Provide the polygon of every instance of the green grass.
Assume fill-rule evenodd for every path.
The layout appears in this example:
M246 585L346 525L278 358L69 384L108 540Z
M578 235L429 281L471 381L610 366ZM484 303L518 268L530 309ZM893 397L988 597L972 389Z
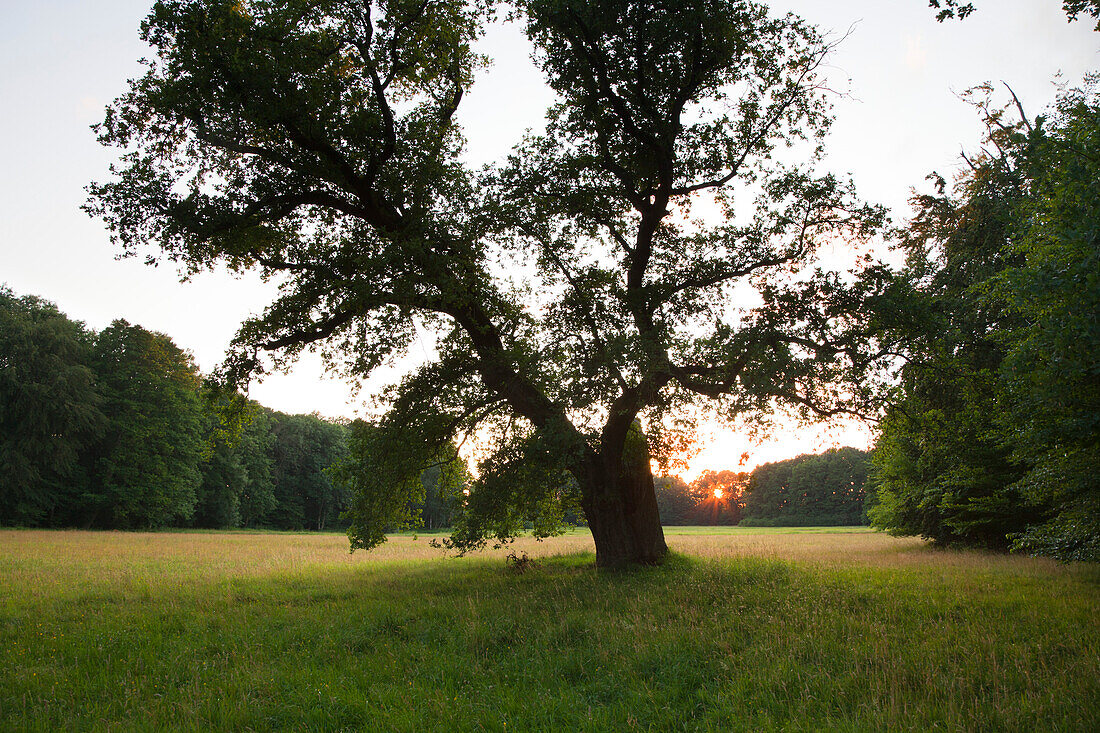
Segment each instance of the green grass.
M663 568L614 574L596 572L583 534L519 547L540 557L538 566L521 575L508 570L498 555L440 559L422 538L398 537L376 554L347 554L346 541L334 535L0 532L0 728L14 730L547 730L1098 730L1100 721L1100 569L977 553L945 553L874 533L744 531L718 534L675 528L668 533L676 554Z

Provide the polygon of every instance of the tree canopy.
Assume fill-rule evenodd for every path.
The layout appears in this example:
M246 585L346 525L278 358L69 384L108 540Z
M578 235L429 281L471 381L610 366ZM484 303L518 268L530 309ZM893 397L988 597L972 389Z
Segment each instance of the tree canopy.
M108 110L99 140L124 150L111 180L90 186L89 212L104 218L126 253L154 243L150 258L166 257L190 272L222 265L279 279L282 295L263 313L243 324L224 372L233 381L258 376L308 347L319 349L331 367L355 379L402 354L419 327L435 335L438 354L387 395L391 409L378 427L392 436L367 475L393 481L360 481L361 502L376 514L357 513L351 544L367 548L381 539L376 523L407 504L392 486L407 486L456 434L480 429L498 440L470 490L468 532L455 537L467 549L509 530L518 511L531 515L579 502L594 533L599 565L659 562L665 552L648 460L670 443L671 415L703 400L728 417L772 409L779 402L821 417L857 409L873 357L861 315L867 288L819 266L814 253L823 241L867 238L883 220L881 210L858 203L850 185L814 169L830 119L820 69L832 46L806 23L745 0L525 0L514 7L558 102L550 111L546 134L527 138L506 163L481 174L463 166L456 112L482 59L471 50L493 8L459 0L348 2L344 0L161 0L141 27L154 52L145 72Z
M0 526L142 529L166 527L262 527L294 529L348 526L341 515L350 502L346 492L331 481L327 472L346 452L347 428L343 423L311 415L292 416L274 412L199 375L190 356L168 337L118 319L99 334L68 318L50 303L32 295L19 297L5 287L0 288L0 455L5 469L0 477ZM431 488L436 516L445 509L437 479Z
M790 526L857 525L865 523L865 486L870 466L868 453L851 447L830 449L819 455L803 455L787 460L764 464L754 469L749 479L744 501L745 524Z
M1100 112L1094 77L1084 89L1064 91L1052 113L1029 121L1015 98L1006 110L991 106L983 93L978 107L990 130L986 148L951 194L940 179L938 194L918 198L919 212L902 241L911 259L899 280L912 291L908 313L917 315L908 327L896 328L909 360L902 373L903 400L889 412L875 458L879 501L871 516L877 525L902 534L919 534L939 542L1017 548L1073 559L1100 557L1100 464L1100 393L1097 388L1100 342L1096 313L1100 313L1099 179Z
M88 512L96 524L125 528L155 527L192 518L201 476L199 466L204 447L203 412L198 390L201 379L190 355L178 348L167 336L118 319L98 335L93 351L92 362L109 427L94 451L94 480L87 495Z
M92 335L80 324L69 319L52 304L33 296L18 297L8 288L0 286L0 465L0 524L53 524L86 484L87 474L80 461L84 451L104 429L101 401L90 365Z

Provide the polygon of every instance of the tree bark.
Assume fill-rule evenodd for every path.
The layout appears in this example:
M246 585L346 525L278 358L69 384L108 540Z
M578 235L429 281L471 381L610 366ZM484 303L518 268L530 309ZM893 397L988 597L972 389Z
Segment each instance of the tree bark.
M620 568L636 565L658 565L668 555L657 505L648 447L641 430L631 434L620 456L605 456L597 475L588 477L586 481L596 485L583 486L585 499L583 506L596 547L596 565L602 568Z

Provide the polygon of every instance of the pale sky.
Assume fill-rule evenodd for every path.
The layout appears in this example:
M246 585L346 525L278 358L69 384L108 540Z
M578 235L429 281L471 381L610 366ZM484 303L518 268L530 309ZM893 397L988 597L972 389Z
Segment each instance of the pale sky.
M115 152L98 146L88 126L101 119L104 106L126 89L125 80L141 72L136 60L147 52L138 39L138 25L152 4L147 0L0 0L0 234L0 280L19 294L35 294L55 302L68 315L98 330L120 317L167 334L193 354L204 372L215 368L242 319L269 303L271 292L256 280L209 272L183 284L169 265L151 269L135 259L118 261L104 226L80 211L88 182L103 179ZM1058 0L976 0L979 10L965 22L936 23L924 0L788 0L770 4L775 12L789 10L838 35L852 31L830 62L831 87L848 95L835 100L836 123L828 143L830 170L853 175L862 197L891 207L895 220L905 219L909 191L935 169L947 177L958 168L960 150L974 150L982 130L977 118L956 94L983 81L1008 82L1033 116L1054 100L1056 74L1073 85L1088 71L1100 69L1100 36L1086 19L1069 25ZM478 165L501 159L529 128L538 128L551 97L528 58L529 49L518 27L494 27L481 45L496 62L464 100L461 116L469 142L468 160ZM826 429L789 429L758 446L731 432L717 432L686 474L691 476L706 468L733 468L743 450L752 454L748 466L844 443L867 447L870 433L849 425ZM252 387L250 396L277 410L351 417L361 413L371 385L355 398L346 384L323 376L316 361L307 358L288 376L274 376Z

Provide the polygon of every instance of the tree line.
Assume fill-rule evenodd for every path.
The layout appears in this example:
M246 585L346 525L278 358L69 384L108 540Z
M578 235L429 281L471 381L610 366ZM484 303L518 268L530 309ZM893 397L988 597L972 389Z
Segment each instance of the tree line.
M19 296L0 286L0 490L0 525L129 529L168 527L264 527L282 529L323 529L335 526L348 503L348 491L330 479L325 469L346 454L348 426L313 415L287 415L204 382L191 356L167 336L118 319L98 333L67 317L51 303L34 296Z
M1054 109L1031 120L1013 93L1007 106L993 105L990 86L975 90L973 100L988 129L986 143L953 186L933 174L934 192L915 197L916 217L897 236L908 261L878 309L888 340L901 358L899 394L887 410L875 457L876 506L870 511L874 525L898 534L923 536L940 544L1019 550L1067 559L1100 559L1100 97L1095 74L1079 89L1064 89Z
M871 452L849 447L828 450L821 454L805 454L786 460L760 465L751 472L706 471L690 484L676 476L661 476L654 481L662 522L666 525L818 526L850 526L866 524L867 480L871 465Z
M366 421L330 421L315 415L290 415L274 411L203 379L191 356L166 336L119 319L98 333L67 317L55 305L36 296L18 296L6 287L0 288L0 456L5 469L0 476L0 526L140 529L164 527L310 529L347 528L341 514L348 509L377 451L387 450L378 427ZM752 472L707 471L690 484L675 476L657 479L657 499L664 524L729 525L745 522L788 524L860 524L867 454L850 447L760 466ZM459 518L472 477L452 444L441 455L421 457L415 485L393 487L410 498L383 527L415 526L430 530L452 527ZM575 507L562 513L571 524L584 524L583 513Z
M142 529L163 527L309 529L347 528L341 514L349 508L377 452L387 449L377 425L364 421L333 421L314 415L290 415L274 411L203 379L191 356L166 336L119 319L98 333L67 317L55 305L36 296L19 296L0 286L0 456L5 469L0 476L0 526ZM657 479L657 499L664 524L733 525L742 522L793 524L857 524L862 520L861 507L866 453L848 448L761 466L752 472L706 471L689 485L677 476ZM454 527L464 506L471 475L452 444L438 455L420 457L414 486L392 487L410 498L382 525L385 530L409 525L431 530ZM571 524L584 524L583 513L574 507L563 509L563 518Z

